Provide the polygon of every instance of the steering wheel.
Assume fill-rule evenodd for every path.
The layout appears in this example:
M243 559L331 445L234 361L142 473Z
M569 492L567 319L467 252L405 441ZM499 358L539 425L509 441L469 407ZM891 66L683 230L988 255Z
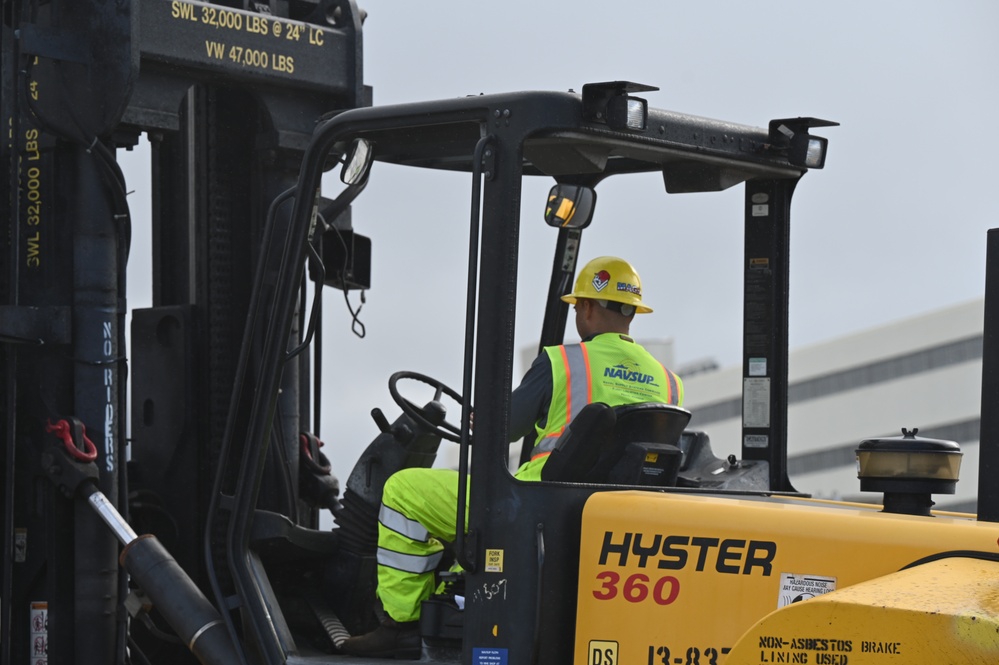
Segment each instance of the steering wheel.
M405 379L419 381L435 389L434 401L439 401L441 395L445 394L461 405L463 400L460 394L440 381L416 372L406 371L400 371L391 375L388 383L390 395L403 412L415 421L421 426L447 440L454 442L460 442L460 427L446 421L436 424L429 420L421 409L405 398L399 392L397 386L399 381Z

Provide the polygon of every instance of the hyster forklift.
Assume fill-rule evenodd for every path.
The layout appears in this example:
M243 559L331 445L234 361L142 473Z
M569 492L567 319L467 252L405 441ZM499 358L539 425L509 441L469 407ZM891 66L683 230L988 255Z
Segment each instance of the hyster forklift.
M833 123L809 117L774 119L764 129L649 108L644 85L620 81L585 85L580 92L520 92L373 108L360 78L360 13L350 0L222 5L167 0L119 2L4 2L3 105L11 130L4 145L6 266L1 277L4 548L1 663L359 663L339 646L377 623L374 589L378 510L384 481L400 468L433 466L442 439L460 443L458 526L441 574L441 592L422 607L420 661L489 664L663 665L996 663L999 659L999 498L991 478L999 463L999 428L991 408L999 399L999 270L987 275L979 509L977 516L932 512L932 494L954 492L962 454L955 443L919 437L916 431L858 442L860 488L880 494L872 505L816 501L795 491L787 475L788 258L791 196L801 176L824 165L827 141L810 130ZM567 428L542 482L522 483L510 474L508 433L523 182L531 177L549 178L552 190L525 221L558 229L539 347L561 343L582 235L593 220L630 221L598 209L596 191L604 178L661 173L666 195L744 187L743 423L740 456L715 457L709 433L689 428L689 411L663 406L588 410ZM412 371L390 376L389 391L402 412L392 423L377 409L371 413L380 431L340 485L320 447L319 394L322 286L351 291L370 287L371 241L355 231L350 206L366 187L373 162L466 172L471 192L463 381L459 390ZM154 306L134 313L126 360L124 281L130 220L113 148L130 145L144 131L154 144ZM335 196L322 197L323 174L337 169L342 184ZM131 383L131 433L125 446L125 379ZM411 382L430 384L432 400L412 401ZM989 265L999 265L999 236L989 233ZM332 511L335 528L319 529L322 510Z

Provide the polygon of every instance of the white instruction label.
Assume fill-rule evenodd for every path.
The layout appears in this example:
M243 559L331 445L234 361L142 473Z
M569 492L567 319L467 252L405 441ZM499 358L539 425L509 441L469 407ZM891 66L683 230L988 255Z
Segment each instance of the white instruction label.
M770 378L744 378L743 401L743 426L749 428L759 427L760 428L769 427L770 405Z
M805 600L836 590L836 578L816 575L801 575L781 572L780 589L777 607L781 608L787 605Z

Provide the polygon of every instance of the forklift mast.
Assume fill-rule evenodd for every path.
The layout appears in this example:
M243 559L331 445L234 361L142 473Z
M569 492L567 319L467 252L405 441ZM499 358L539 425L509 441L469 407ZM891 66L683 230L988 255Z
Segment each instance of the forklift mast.
M3 460L4 555L1 663L28 662L121 663L125 656L125 576L118 567L116 540L86 505L66 502L45 476L41 454L59 439L52 429L66 422L74 446L94 448L101 490L123 514L132 500L131 519L141 531L154 531L203 590L209 591L202 541L228 426L240 442L242 422L228 424L237 363L266 214L275 197L294 183L301 156L319 116L371 103L362 78L362 15L353 0L303 0L258 2L3 0L2 51L2 104L9 131L2 147L4 261L0 282ZM133 313L129 367L126 363L126 270L131 230L125 183L113 151L134 146L143 132L152 146L152 258L138 257L151 267L153 307ZM309 353L301 353L280 371L282 399L275 416L272 472L298 462L299 431L311 429ZM316 510L297 503L297 477L273 472L264 478L261 503L313 524ZM242 451L237 447L225 472L224 492L235 483ZM130 455L126 450L126 378L131 386ZM247 372L264 371L251 362Z

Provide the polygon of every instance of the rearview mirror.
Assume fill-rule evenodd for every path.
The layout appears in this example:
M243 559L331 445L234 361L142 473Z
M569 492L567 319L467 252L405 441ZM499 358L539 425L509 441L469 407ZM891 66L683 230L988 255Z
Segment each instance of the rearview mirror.
M589 187L577 185L557 184L549 192L545 215L545 221L550 226L558 228L566 228L581 229L587 227L592 219L596 197L595 191Z
M359 184L365 180L369 172L373 155L371 143L365 139L355 139L352 144L345 158L340 180L345 184L350 185Z

